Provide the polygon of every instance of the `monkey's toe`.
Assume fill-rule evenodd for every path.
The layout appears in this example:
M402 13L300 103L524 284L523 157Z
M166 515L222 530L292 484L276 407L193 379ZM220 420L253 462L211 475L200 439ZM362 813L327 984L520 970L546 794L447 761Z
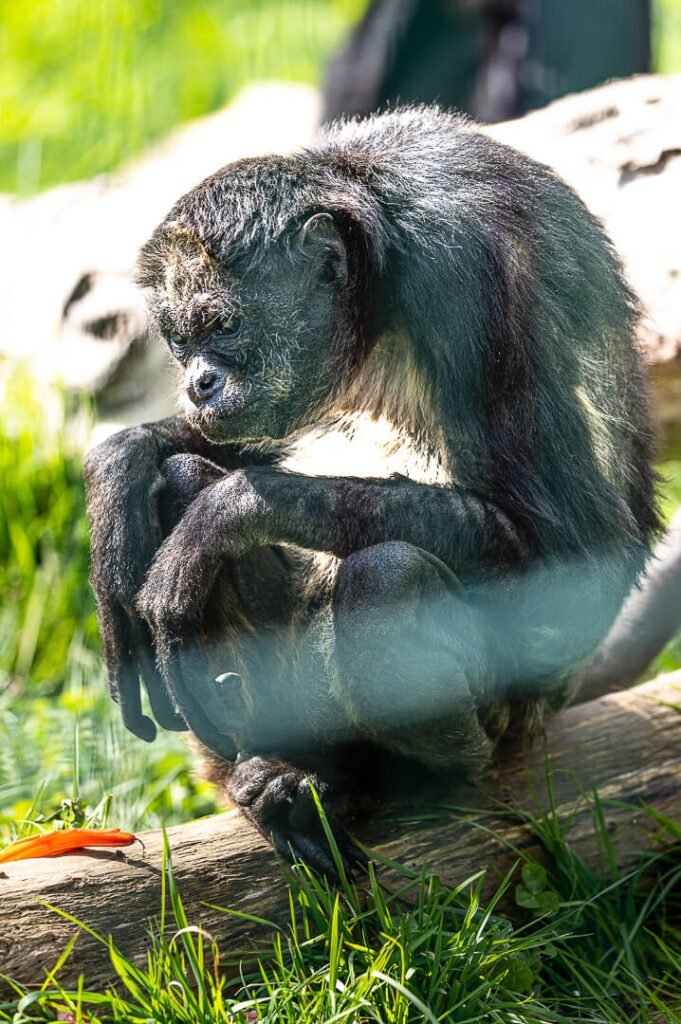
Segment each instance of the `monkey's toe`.
M349 837L344 826L344 799L334 793L328 783L316 776L279 759L241 754L230 778L230 795L244 815L287 861L301 860L333 881L339 881L338 856L346 875L352 875L358 866L366 863L366 858ZM314 787L333 835L336 854L329 844L313 793Z

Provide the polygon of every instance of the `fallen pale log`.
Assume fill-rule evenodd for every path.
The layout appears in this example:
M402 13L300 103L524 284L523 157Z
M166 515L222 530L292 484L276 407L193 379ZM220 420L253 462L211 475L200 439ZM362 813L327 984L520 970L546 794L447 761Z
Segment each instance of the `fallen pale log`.
M645 804L674 819L681 811L681 675L680 671L634 689L565 710L553 723L545 748L551 754L553 792L559 816L566 816L574 809L580 795L596 786L606 806L611 843L618 862L625 866L648 842L653 823L640 808ZM98 933L111 934L118 947L135 962L143 962L148 942L147 923L158 916L161 903L162 834L153 831L142 834L146 851L100 851L52 859L3 864L0 879L0 972L28 984L40 982L78 928L38 903L43 900L77 917ZM447 882L460 881L481 867L488 867L490 878L514 864L518 852L541 856L541 847L529 826L518 816L498 814L499 799L514 806L547 806L544 748L527 755L510 757L484 789L464 798L468 807L497 806L496 812L479 812L466 821L444 812L438 820L408 822L391 820L368 822L357 828L359 836L383 854L413 868L426 863ZM232 811L222 815L168 830L174 868L190 922L201 925L226 949L243 949L256 934L255 925L204 906L212 903L280 922L286 918L286 890L281 869L269 847ZM104 984L113 975L106 948L82 933L60 979L71 985L82 971L89 986ZM597 868L600 854L589 809L585 804L574 820L569 833L571 846ZM503 841L476 827L480 821L503 832ZM452 803L462 804L462 792L452 794Z
M28 200L0 196L0 231L6 251L13 253L9 272L0 278L0 354L11 360L27 360L39 381L59 379L72 391L97 395L99 413L112 425L129 425L175 413L174 378L158 338L149 336L143 293L133 285L132 273L138 248L181 194L227 162L246 156L289 151L312 142L320 114L316 91L301 85L270 83L248 87L226 109L183 126L114 175L51 189ZM681 435L681 238L678 197L681 184L681 74L624 79L559 100L518 120L484 128L491 135L520 149L556 170L604 223L624 261L629 278L648 311L641 338L651 371L656 416L670 449Z

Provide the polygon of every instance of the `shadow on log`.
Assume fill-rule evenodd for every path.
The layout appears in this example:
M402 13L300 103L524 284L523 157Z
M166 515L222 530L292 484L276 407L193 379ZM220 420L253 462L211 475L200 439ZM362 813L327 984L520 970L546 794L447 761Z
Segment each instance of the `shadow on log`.
M608 827L615 856L622 867L648 845L652 821L643 811L644 804L673 819L681 813L681 675L680 671L630 690L571 708L556 716L544 748L510 758L482 789L468 793L452 792L451 803L481 809L466 815L443 810L426 821L389 818L358 824L359 837L384 855L419 871L424 862L447 883L456 883L485 866L491 883L517 860L517 851L541 857L542 849L528 824L513 809L548 806L545 753L550 755L553 794L559 818L566 818L595 785L606 807ZM77 928L37 901L45 901L77 917L99 933L109 934L128 958L143 963L148 945L148 921L157 919L161 904L162 834L157 830L141 834L146 850L107 851L4 864L0 876L0 972L28 985L42 981ZM191 924L201 924L225 949L239 950L264 933L251 923L207 908L209 902L278 922L287 919L287 891L280 866L270 848L233 811L168 830L175 873ZM107 949L83 933L59 979L68 986L83 972L88 986L100 986L113 978ZM598 870L600 854L588 806L583 800L569 832L571 847ZM488 833L488 828L500 832L499 839Z

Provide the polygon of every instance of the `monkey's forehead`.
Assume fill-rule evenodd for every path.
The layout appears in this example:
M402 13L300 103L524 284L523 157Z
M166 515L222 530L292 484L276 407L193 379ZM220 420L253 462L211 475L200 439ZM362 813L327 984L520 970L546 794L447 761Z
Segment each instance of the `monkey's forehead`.
M289 156L273 156L250 158L228 165L204 180L179 199L142 249L138 261L138 279L142 285L154 285L164 270L160 264L180 257L198 268L212 260L222 268L234 267L239 274L264 262L266 249L298 224L312 211L332 206L339 195L335 172L329 175L312 153L303 152Z
M234 314L242 315L244 305L239 287L223 275L217 276L194 271L182 266L181 261L171 262L167 266L163 280L157 282L149 293L149 305L151 314L162 330L174 330L190 334L200 333L206 330L219 319L223 319Z
M148 302L151 315L163 332L174 331L193 333L204 331L217 319L240 311L242 305L240 279L231 268L224 266L207 252L200 239L182 225L167 224L167 230L157 232L143 249L138 262L138 282L149 289Z
M223 308L237 304L246 267L246 261L220 259L210 253L196 230L184 221L168 218L156 231L140 252L137 263L137 283L152 290L156 306L161 302L180 307L187 307L200 303L205 306L219 305Z

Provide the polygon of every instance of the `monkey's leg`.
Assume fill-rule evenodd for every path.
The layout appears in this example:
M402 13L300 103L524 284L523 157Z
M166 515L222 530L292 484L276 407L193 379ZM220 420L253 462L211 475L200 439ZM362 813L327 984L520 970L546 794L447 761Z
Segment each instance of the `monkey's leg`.
M494 640L483 611L475 605L450 569L429 553L406 543L390 542L364 549L345 559L340 568L332 601L333 624L337 673L332 690L359 734L387 749L420 761L431 769L456 770L467 776L475 776L489 763L493 745L477 714L481 702L492 687L499 661Z
M245 757L232 768L227 791L255 826L285 854L289 846L312 864L328 871L329 854L310 792L310 782L319 789L349 862L354 854L342 831L343 816L356 804L358 795L369 796L374 781L362 757L366 744L399 754L440 772L478 773L491 760L492 742L478 717L478 701L493 688L490 676L500 662L483 613L475 608L452 572L440 560L411 545L394 542L370 547L350 556L341 564L330 604L319 613L304 642L297 686L301 705L308 697L306 711L318 714L311 722L307 751L300 755ZM360 752L353 765L352 752Z

